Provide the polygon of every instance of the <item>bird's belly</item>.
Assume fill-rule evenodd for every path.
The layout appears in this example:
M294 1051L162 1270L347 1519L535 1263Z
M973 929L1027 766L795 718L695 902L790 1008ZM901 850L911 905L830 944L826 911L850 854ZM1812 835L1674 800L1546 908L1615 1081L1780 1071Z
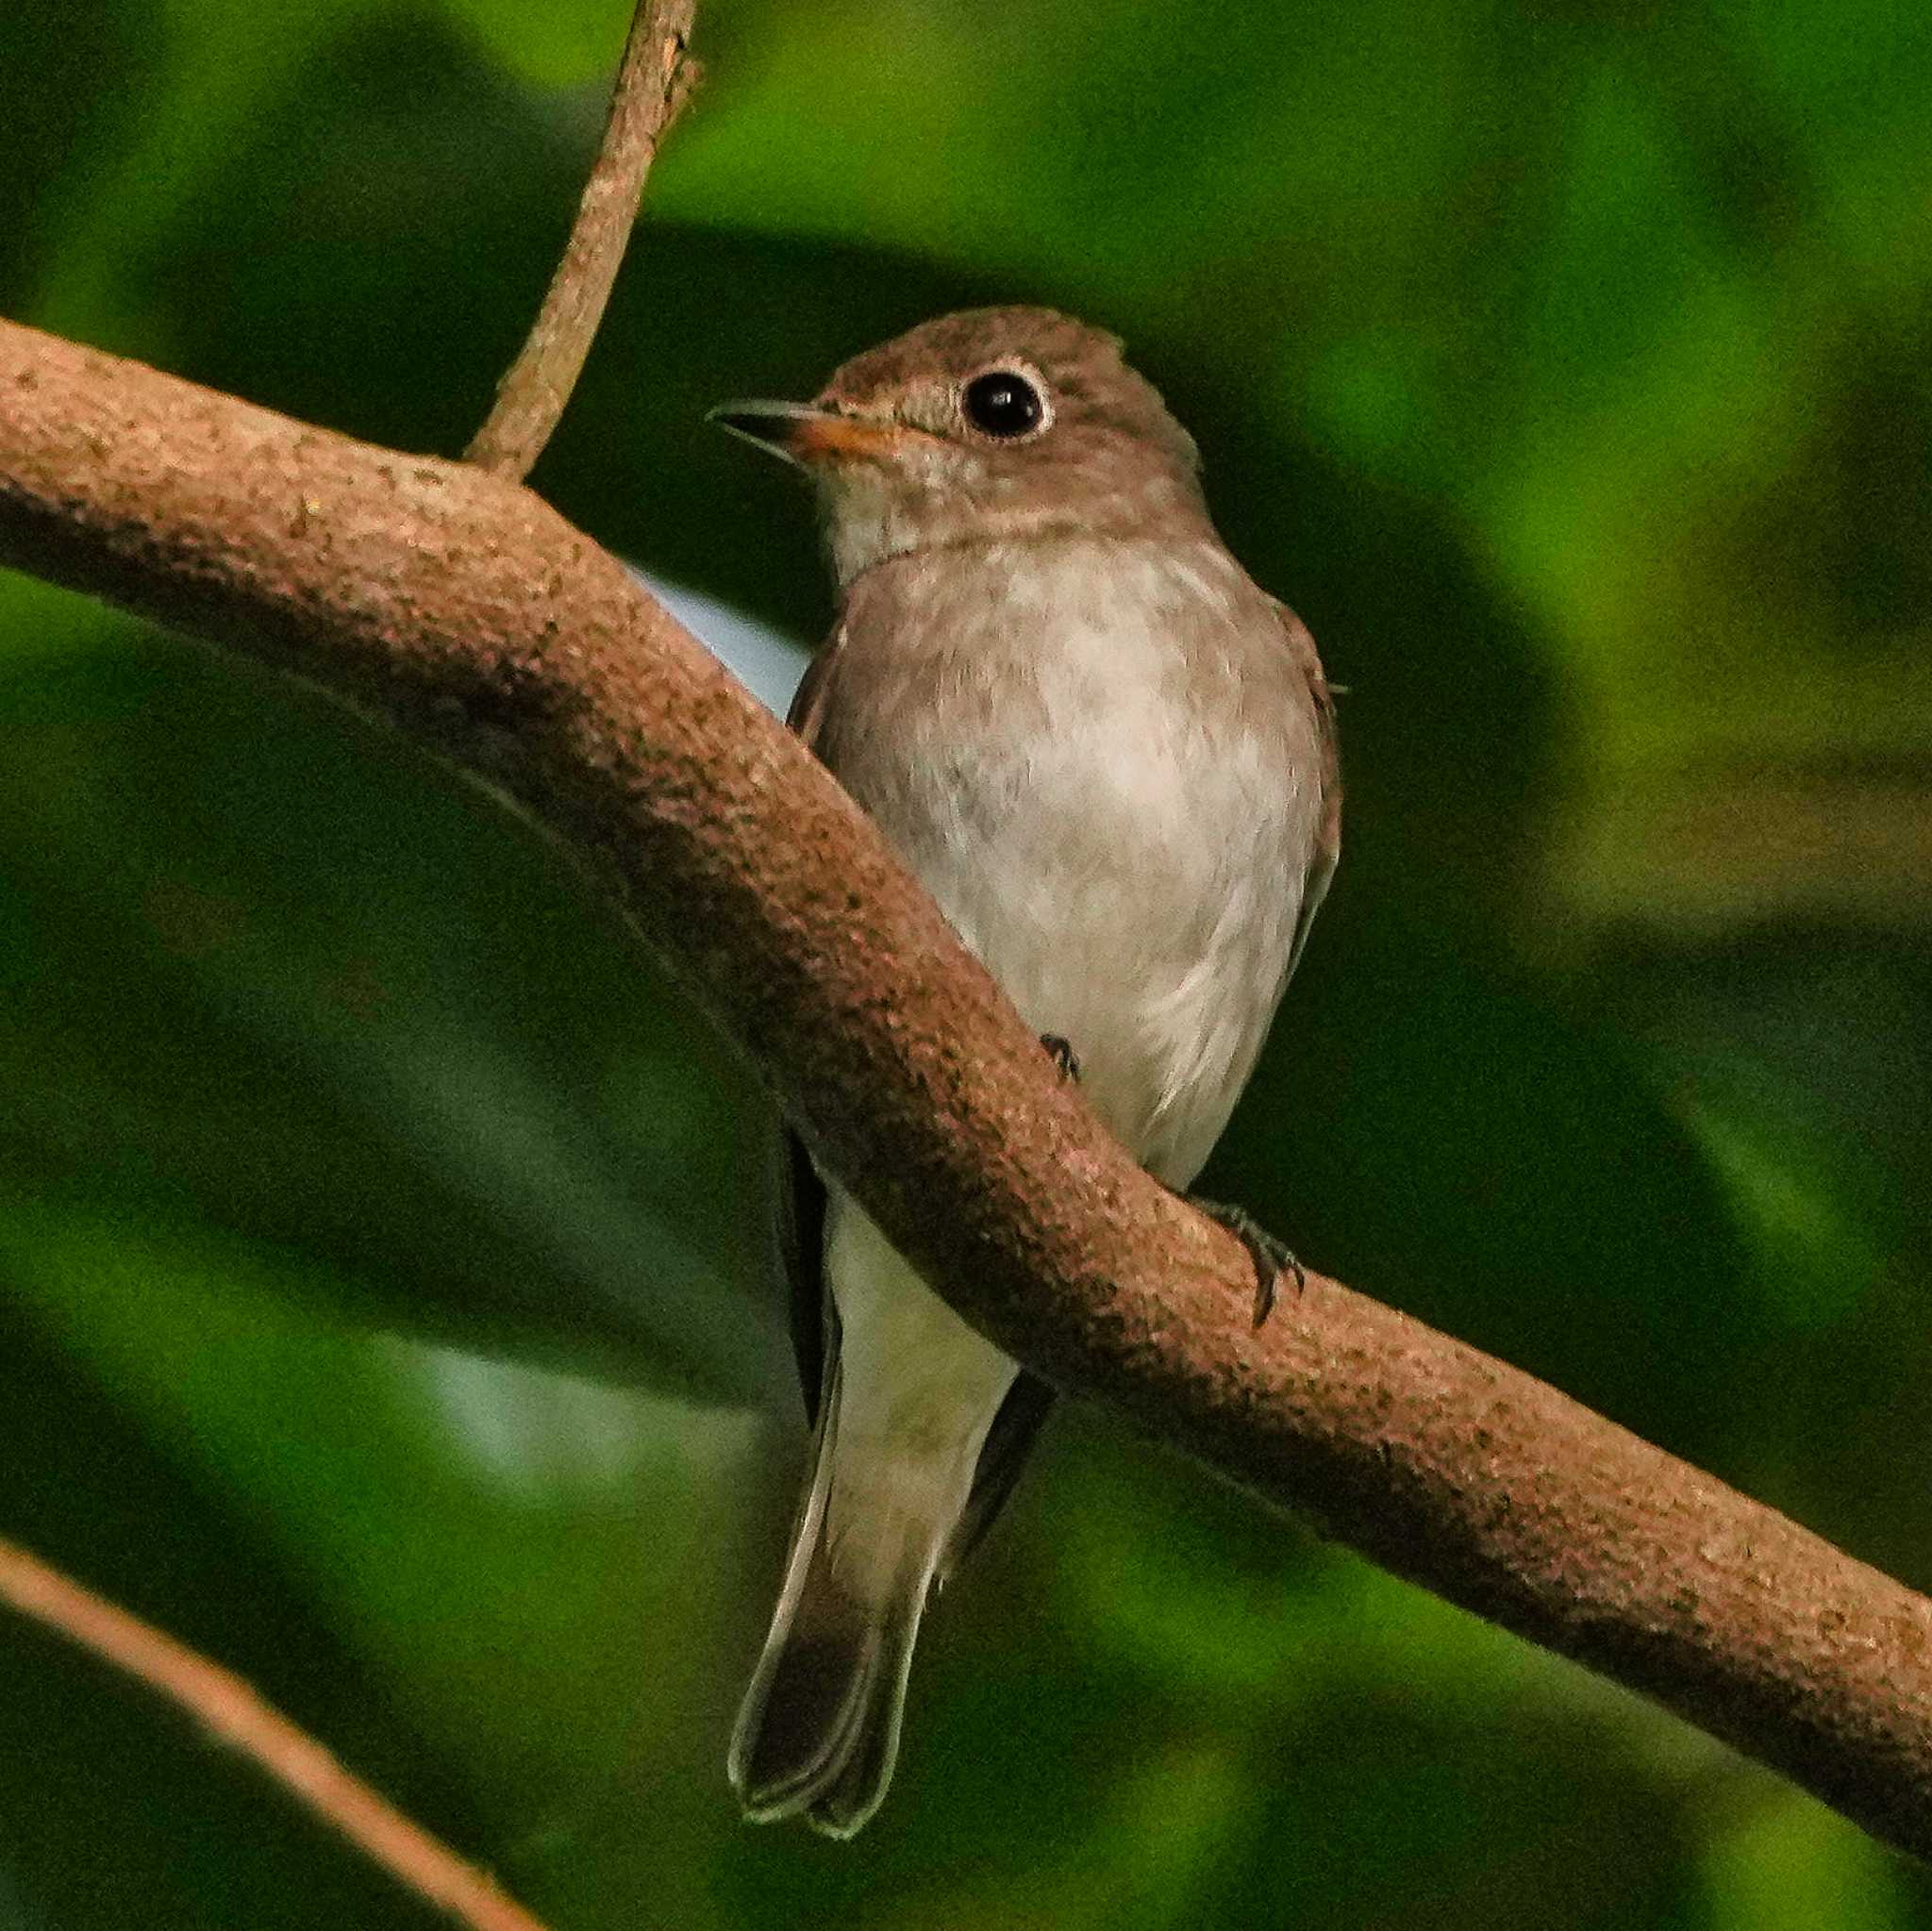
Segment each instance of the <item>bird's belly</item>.
M1022 761L989 744L947 772L926 766L925 801L891 831L963 939L992 972L1033 1030L1065 1039L1078 1061L1083 1092L1110 1128L1158 1178L1185 1187L1204 1164L1254 1064L1282 990L1296 913L1279 857L1291 841L1282 800L1239 764L1174 752L1097 722L1092 732L1064 737Z

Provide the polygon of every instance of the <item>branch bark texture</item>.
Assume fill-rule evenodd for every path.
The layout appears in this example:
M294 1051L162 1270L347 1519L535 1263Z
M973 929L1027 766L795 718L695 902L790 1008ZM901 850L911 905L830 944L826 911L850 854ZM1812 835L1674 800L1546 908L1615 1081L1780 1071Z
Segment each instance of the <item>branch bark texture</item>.
M530 813L596 871L640 932L767 1076L817 1151L969 1321L1068 1391L1108 1401L1247 1490L1443 1596L1631 1686L1791 1776L1882 1838L1932 1856L1932 1603L1528 1376L1316 1274L1255 1332L1250 1262L1242 1247L1142 1174L1058 1080L1009 1006L838 786L598 546L525 491L474 468L375 449L34 331L0 324L0 560L134 608L320 685L431 745Z

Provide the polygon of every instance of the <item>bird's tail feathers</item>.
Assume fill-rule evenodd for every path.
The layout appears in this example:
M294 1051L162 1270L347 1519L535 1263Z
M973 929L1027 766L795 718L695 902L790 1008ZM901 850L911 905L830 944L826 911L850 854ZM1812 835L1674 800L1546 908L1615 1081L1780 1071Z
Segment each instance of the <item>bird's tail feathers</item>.
M911 1465L865 1440L839 1441L839 1374L835 1370L822 1407L815 1464L773 1625L736 1726L728 1761L730 1778L750 1820L764 1823L804 1813L815 1828L834 1837L849 1837L861 1828L883 1798L896 1756L907 1682L920 1620L940 1559L963 1507L973 1471L973 1453Z

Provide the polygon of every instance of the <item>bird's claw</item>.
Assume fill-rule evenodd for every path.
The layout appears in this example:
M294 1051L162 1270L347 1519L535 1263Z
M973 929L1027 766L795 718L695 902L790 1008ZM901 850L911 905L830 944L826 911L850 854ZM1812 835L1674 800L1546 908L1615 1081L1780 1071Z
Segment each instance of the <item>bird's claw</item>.
M1264 1325L1275 1305L1282 1273L1291 1274L1297 1295L1306 1289L1306 1271L1291 1248L1262 1226L1243 1207L1190 1196L1190 1204L1241 1240L1250 1256L1256 1271L1256 1290L1253 1307L1253 1326L1257 1329Z

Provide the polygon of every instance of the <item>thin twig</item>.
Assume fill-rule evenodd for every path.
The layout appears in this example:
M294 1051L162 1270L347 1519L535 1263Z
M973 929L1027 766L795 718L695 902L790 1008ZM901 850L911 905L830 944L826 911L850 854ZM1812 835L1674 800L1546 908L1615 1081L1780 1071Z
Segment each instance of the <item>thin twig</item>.
M517 481L527 474L549 440L575 387L601 320L635 220L650 163L698 78L698 67L685 56L696 0L640 0L613 90L603 143L585 185L575 225L541 309L520 352L500 383L491 412L465 452L466 460Z
M247 1682L85 1588L16 1545L0 1540L0 1601L149 1686L190 1714L218 1739L240 1751L350 1843L424 1900L472 1931L546 1931L544 1926L478 1871L402 1814L342 1767L325 1747L266 1703Z

